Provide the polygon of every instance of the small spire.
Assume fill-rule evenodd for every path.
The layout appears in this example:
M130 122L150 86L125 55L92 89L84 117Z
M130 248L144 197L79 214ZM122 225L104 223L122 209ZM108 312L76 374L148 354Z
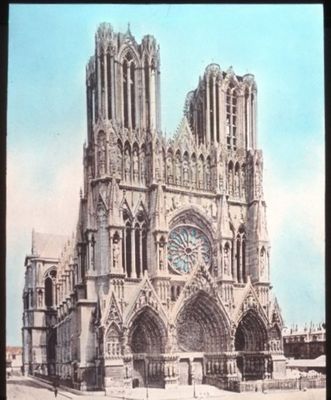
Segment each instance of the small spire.
M33 227L32 232L32 244L31 253L34 254L35 254L35 231Z
M130 22L128 22L127 34L130 35L131 35L130 24Z

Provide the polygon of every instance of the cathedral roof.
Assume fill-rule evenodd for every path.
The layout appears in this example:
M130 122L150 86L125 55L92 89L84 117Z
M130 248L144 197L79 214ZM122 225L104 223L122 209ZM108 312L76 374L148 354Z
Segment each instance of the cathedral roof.
M59 258L65 244L70 238L69 236L44 233L41 233L33 231L32 234L32 254L40 257L51 258Z

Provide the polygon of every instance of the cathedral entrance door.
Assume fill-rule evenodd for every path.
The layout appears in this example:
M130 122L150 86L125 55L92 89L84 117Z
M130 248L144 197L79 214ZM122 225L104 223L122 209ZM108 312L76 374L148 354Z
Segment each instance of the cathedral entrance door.
M180 385L187 385L191 384L190 379L189 368L190 370L189 360L187 359L181 359L179 363L179 377Z
M134 360L133 363L132 383L133 388L136 387L144 387L145 385L145 378L146 374L145 367L145 361L143 360Z
M193 362L193 373L195 384L202 384L203 382L203 363L202 359L195 359Z

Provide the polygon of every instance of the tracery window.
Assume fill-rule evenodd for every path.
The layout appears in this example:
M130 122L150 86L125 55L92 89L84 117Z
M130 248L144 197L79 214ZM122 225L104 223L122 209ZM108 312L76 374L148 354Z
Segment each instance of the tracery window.
M129 128L135 128L135 64L130 50L126 55L122 65L123 79L123 86L122 90L123 96L124 118L124 127Z
M211 248L210 243L206 235L198 228L191 226L178 226L170 232L168 243L168 262L171 268L176 272L183 274L189 273L197 263L203 263L210 266L211 258Z
M45 296L44 301L46 307L52 307L56 304L55 293L55 286L56 272L55 270L51 270L46 274L44 283L45 287L45 293L44 291Z
M237 146L237 94L234 87L233 83L231 82L227 90L226 95L226 128L227 148L229 149L236 150Z

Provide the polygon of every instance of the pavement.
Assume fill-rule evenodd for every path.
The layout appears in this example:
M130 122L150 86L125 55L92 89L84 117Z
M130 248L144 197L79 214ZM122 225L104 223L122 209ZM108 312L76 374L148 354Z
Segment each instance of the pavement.
M74 394L61 388L59 389L57 397L60 400L72 399L89 400L100 400L104 398L111 400L203 400L263 400L326 400L326 389L310 389L306 391L277 391L264 394L260 392L255 393L239 393L224 391L208 385L196 385L194 398L194 390L193 386L180 386L175 389L167 389L149 388L147 391L146 388L138 388L127 390L124 396L117 397L113 396L97 395L93 394L81 395ZM49 400L55 398L54 392L52 386L39 381L30 377L18 376L20 377L12 377L7 380L7 399L12 400Z

